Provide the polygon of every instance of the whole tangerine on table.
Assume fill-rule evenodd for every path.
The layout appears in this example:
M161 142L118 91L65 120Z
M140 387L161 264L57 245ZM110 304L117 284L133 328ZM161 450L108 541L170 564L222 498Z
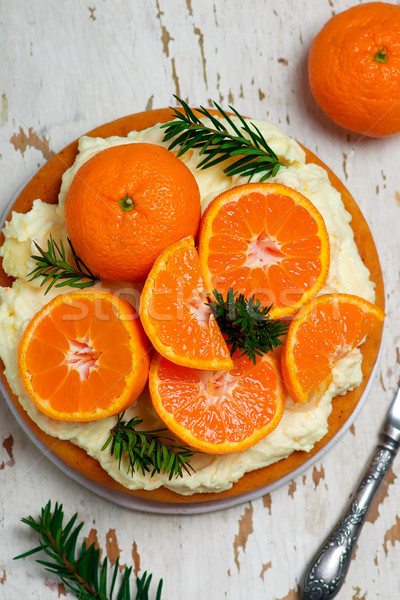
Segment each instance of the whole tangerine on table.
M146 143L132 143L112 147L97 153L81 166L73 179L66 197L65 216L68 233L76 253L95 275L102 279L136 282L145 279L158 255L167 247L184 237L196 235L200 220L200 193L196 180L187 166L166 149L158 145Z
M337 124L352 131L372 137L386 137L400 132L400 6L381 2L372 2L355 6L332 17L317 35L312 43L308 59L309 82L313 96L324 112Z

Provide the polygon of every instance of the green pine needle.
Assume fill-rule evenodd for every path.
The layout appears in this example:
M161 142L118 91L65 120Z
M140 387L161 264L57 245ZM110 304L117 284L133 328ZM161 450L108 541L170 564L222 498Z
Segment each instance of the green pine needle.
M117 424L110 430L110 434L102 449L110 448L110 453L119 463L120 469L123 456L128 456L128 466L127 473L132 475L138 470L144 475L148 472L152 476L157 473L169 474L169 479L183 477L185 471L189 476L194 470L189 461L195 452L184 446L179 446L174 443L167 444L172 439L164 435L165 429L146 431L135 428L142 423L142 419L134 417L127 421L123 420L124 412L118 416Z
M256 356L261 356L282 344L280 337L286 334L290 323L279 320L272 320L269 315L272 305L268 307L262 307L259 300L255 300L253 295L247 300L243 294L239 294L230 288L225 299L217 290L213 290L214 299L209 305L221 331L224 335L232 356L238 350L242 351L238 357L246 355L256 364Z
M61 239L58 245L50 234L50 238L47 243L47 251L42 249L34 240L35 245L40 254L30 256L36 263L36 267L28 274L29 282L39 277L43 277L41 286L48 284L45 293L46 295L54 285L57 288L68 286L75 288L81 289L93 286L99 280L90 270L76 254L69 238L67 240L72 252L72 257L75 264L72 265L67 262L65 248Z
M119 559L115 562L110 583L108 581L109 570L107 557L100 563L101 550L95 547L94 543L87 548L85 542L77 549L78 538L84 523L74 527L77 517L77 513L64 525L63 505L56 503L53 512L50 500L42 510L40 516L37 520L30 516L21 520L34 530L39 536L39 546L14 558L17 559L24 558L42 550L47 556L47 560L35 560L40 564L44 566L46 571L55 574L72 593L81 600L150 600L149 591L152 578L151 574L143 573L142 577L136 577L136 595L131 595L130 579L133 567L125 567L118 590L116 586L119 573ZM158 583L155 600L161 600L163 580Z
M256 174L262 174L261 182L276 175L279 169L284 165L273 151L255 124L246 120L231 105L229 108L239 120L239 125L214 101L214 105L219 115L226 124L218 119L205 108L201 106L196 112L210 120L212 125L206 126L184 101L178 97L174 96L183 109L172 108L175 120L161 125L165 130L163 141L170 141L169 150L179 147L178 158L192 148L200 148L200 154L203 158L197 166L202 170L230 159L235 158L223 171L228 176L239 175L248 178L249 182ZM229 131L226 125L230 127L233 133Z

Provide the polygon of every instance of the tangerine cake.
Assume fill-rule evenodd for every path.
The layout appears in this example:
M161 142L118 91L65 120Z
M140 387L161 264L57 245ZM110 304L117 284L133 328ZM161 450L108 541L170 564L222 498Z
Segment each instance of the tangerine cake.
M18 197L2 231L0 287L0 356L5 368L1 377L20 414L43 442L68 464L94 480L127 493L164 501L192 502L238 494L264 486L299 467L333 437L353 412L370 376L378 354L383 321L384 295L380 266L371 234L354 200L333 173L305 148L273 125L215 111L212 116L195 112L201 127L261 140L257 156L270 152L266 167L255 168L249 183L248 160L241 156L215 161L216 154L208 155L204 139L185 147L185 131L175 140L161 124L177 117L169 108L133 115L102 126L61 151L43 167ZM154 448L163 441L173 453L163 465L145 469L135 466L125 450L117 457L110 432L123 421L147 432ZM174 471L174 448L185 456L180 469ZM234 305L235 320L228 315Z

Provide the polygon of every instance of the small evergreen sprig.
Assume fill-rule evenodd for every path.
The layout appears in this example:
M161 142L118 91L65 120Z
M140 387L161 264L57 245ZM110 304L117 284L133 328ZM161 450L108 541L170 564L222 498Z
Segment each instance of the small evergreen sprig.
M259 300L255 300L253 295L247 300L243 294L239 294L229 287L226 298L216 290L212 292L215 299L211 301L209 305L221 331L224 335L232 355L238 350L242 351L238 357L246 355L256 364L256 356L261 356L282 344L280 337L286 334L289 324L281 320L271 319L269 315L272 305L268 307L262 307Z
M135 428L142 423L142 419L134 417L125 422L124 417L125 413L121 413L114 427L110 430L110 434L101 450L105 450L110 445L110 454L118 460L120 469L123 455L128 456L128 468L127 473L133 475L135 471L140 471L144 476L147 471L152 477L156 473L169 474L169 481L174 477L183 477L184 471L190 475L194 470L189 461L195 452L184 446L179 446L173 443L165 443L173 440L165 435L166 428L147 431Z
M171 141L169 151L179 145L178 158L192 148L200 148L200 156L205 156L197 166L202 170L232 158L236 159L224 169L224 173L228 176L238 175L248 177L249 182L257 174L264 173L260 179L261 182L272 176L276 175L279 169L284 165L273 151L255 124L244 119L235 108L229 106L230 110L238 117L240 125L237 125L215 101L214 105L219 115L234 132L229 131L226 125L218 119L208 110L202 106L195 112L211 120L211 126L205 125L184 101L178 97L174 96L183 109L172 108L175 120L160 126L165 129L164 141Z
M47 243L47 251L42 249L35 240L34 243L40 255L32 255L31 257L36 263L36 267L28 274L29 282L39 277L43 277L41 286L48 284L45 294L47 294L54 285L57 288L68 286L81 289L93 286L99 280L90 270L76 254L69 238L67 238L72 254L74 265L69 264L66 259L66 253L62 240L57 244L51 235Z
M30 516L21 520L39 534L39 546L14 558L20 559L41 551L46 553L50 560L35 560L40 564L44 566L47 571L56 575L68 589L74 593L80 600L129 600L149 600L149 590L152 578L151 574L143 573L142 577L136 577L136 595L132 597L130 581L132 567L125 567L120 585L117 592L116 586L119 569L119 558L115 563L110 584L108 584L108 561L106 556L100 567L100 558L101 550L95 547L94 543L87 548L84 540L78 552L77 547L78 538L84 523L75 526L77 514L72 517L64 527L63 505L56 503L53 512L50 500L45 507L41 509L40 517L36 519ZM161 600L162 586L163 582L161 578L158 584L155 600Z

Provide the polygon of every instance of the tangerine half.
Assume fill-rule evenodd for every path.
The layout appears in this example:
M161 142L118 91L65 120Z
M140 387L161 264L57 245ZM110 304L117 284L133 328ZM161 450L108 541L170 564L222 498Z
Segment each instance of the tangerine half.
M157 259L146 281L141 295L139 311L143 326L153 345L159 353L177 364L202 369L211 369L220 370L232 368L233 364L229 351L219 328L208 304L200 271L199 261L193 238L185 238L165 250Z
M73 179L66 197L65 216L68 234L78 256L99 278L134 282L144 280L160 252L173 243L186 236L196 235L200 220L200 193L196 180L186 165L163 147L147 143L130 143L109 148L96 154L81 166Z
M306 402L311 392L323 383L328 386L330 382L330 376L335 363L339 359L361 344L370 331L384 319L385 314L382 309L358 296L336 293L320 295L309 302L290 324L282 353L282 370L285 383L288 392L295 402Z
M271 352L257 358L256 365L244 356L234 360L234 368L229 371L202 371L177 365L158 354L152 358L149 375L149 386L154 408L161 419L173 433L191 447L206 453L225 453L241 451L253 445L273 431L278 425L283 413L286 395L276 359Z
M149 365L149 345L136 312L128 302L108 292L99 290L87 290L58 295L38 312L27 326L18 348L18 363L21 380L30 398L43 413L54 419L69 421L88 421L101 419L119 413L132 405L142 391L147 380Z
M253 295L265 306L274 305L270 313L270 317L281 318L293 314L310 298L320 291L328 275L330 257L329 238L322 216L310 201L297 191L281 184L265 183L252 183L232 188L216 197L207 208L201 221L199 241L199 256L207 292L216 289L224 295L232 288L248 297Z

